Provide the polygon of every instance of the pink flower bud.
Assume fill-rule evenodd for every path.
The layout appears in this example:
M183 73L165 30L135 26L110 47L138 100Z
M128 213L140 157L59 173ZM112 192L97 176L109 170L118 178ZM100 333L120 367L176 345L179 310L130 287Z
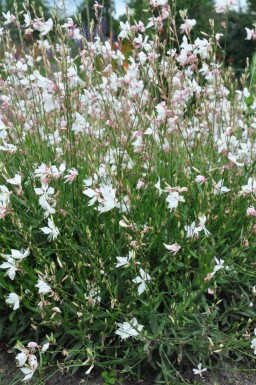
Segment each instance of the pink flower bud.
M256 216L256 209L252 206L251 206L246 210L246 214L249 216Z
M29 348L38 348L39 347L37 343L35 342L29 342L27 346Z

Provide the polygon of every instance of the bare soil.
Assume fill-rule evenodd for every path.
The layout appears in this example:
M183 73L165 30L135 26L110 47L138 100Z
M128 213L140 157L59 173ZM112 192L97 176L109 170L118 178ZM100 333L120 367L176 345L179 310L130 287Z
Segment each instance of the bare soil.
M250 385L256 385L256 372L252 373L238 371L233 367L225 365L221 370L215 371L207 371L203 379L197 376L184 374L184 377L188 385ZM103 380L100 374L92 374L88 380L88 375L85 374L87 368L81 368L73 375L66 371L63 374L57 367L44 372L44 380L42 385L103 385ZM4 348L0 349L0 385L21 385L25 383L21 381L22 377L20 371L17 367L15 361L14 354L8 353ZM147 380L137 381L126 381L121 385L154 385L153 373L145 373ZM27 384L32 385L39 385L36 376ZM167 385L181 385L181 381L177 380ZM120 381L115 385L119 385Z

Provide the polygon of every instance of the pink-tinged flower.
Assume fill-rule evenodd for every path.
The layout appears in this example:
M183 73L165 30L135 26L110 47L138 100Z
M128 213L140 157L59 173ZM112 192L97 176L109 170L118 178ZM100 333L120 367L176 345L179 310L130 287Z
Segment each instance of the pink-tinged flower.
M204 280L204 281L208 281L211 280L214 274L213 272L209 272L209 274L208 272Z
M243 185L242 188L242 192L241 190L240 194L244 195L252 193L256 194L256 179L250 178L249 177L247 185Z
M180 32L183 33L185 32L189 36L192 29L196 24L196 20L194 19L185 19L183 24L181 24L180 28Z
M46 21L47 22L42 21L42 19L36 19L32 22L34 30L35 30L39 31L42 36L47 34L52 30L53 26L53 20L51 18Z
M197 175L195 179L196 184L197 183L202 183L200 184L206 183L207 179L202 175Z
M215 293L216 292L212 289L208 288L207 293L210 295L214 295Z
M256 208L255 210L254 206L250 206L246 211L246 214L249 216L256 216Z
M156 107L157 115L157 120L160 121L164 121L169 115L170 117L171 112L167 107L165 102L163 102L159 103Z
M65 29L69 28L73 28L75 27L74 20L73 22L72 18L67 18L67 22L60 27Z
M103 5L99 4L96 0L93 6L95 14L96 19L98 20L99 16L99 12L103 7Z
M139 190L143 187L145 186L145 181L144 180L140 180L137 182L136 189Z
M78 175L78 171L74 168L68 170L69 174L65 176L64 175L65 183L67 182L71 183L76 179Z
M216 3L215 9L216 13L225 13L233 6L231 5L236 5L236 0L217 0L217 5Z
M16 17L8 11L7 13L2 12L3 17L4 15L5 20L4 25L9 25L7 24L15 23L16 21Z
M176 243L174 243L169 245L165 244L164 243L165 248L171 252L174 254L172 255L176 255L179 251L181 247L181 246Z
M32 349L39 348L39 345L35 342L32 341L28 343L27 346L29 348L34 348Z
M246 40L256 40L256 29L251 29L245 28L247 35L245 39Z
M219 42L221 37L225 36L222 34L224 33L218 33L215 35L215 39L218 47L222 49L222 47L221 47Z

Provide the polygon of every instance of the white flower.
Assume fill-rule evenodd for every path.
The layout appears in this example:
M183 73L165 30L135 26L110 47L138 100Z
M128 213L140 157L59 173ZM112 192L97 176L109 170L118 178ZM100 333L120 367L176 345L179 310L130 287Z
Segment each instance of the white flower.
M7 25L15 22L16 21L16 17L8 11L6 14L3 11L2 14L6 20L4 23L4 25Z
M194 374L197 374L201 376L199 377L202 377L202 373L208 370L206 368L202 368L202 364L200 362L197 368L198 369L193 369Z
M185 32L188 36L189 35L192 29L196 24L196 20L194 19L185 19L183 24L181 24L180 29L181 33Z
M51 18L44 22L40 19L35 19L33 22L33 28L38 31L39 31L42 36L47 34L51 29L52 31L53 25L53 21Z
M190 224L192 225L187 225L184 227L187 232L187 238L189 238L198 237L199 233L198 229L195 224L195 221L194 221Z
M86 299L91 303L95 305L98 301L99 304L101 301L100 293L101 291L99 287L95 287L90 289L88 295L86 294L84 294L85 299Z
M216 13L224 13L228 11L232 5L236 5L236 0L217 0L217 5L216 3L215 9Z
M15 249L11 249L11 255L8 255L15 259L19 259L21 260L25 258L30 255L30 253L29 249L25 249L27 250L21 249L20 251Z
M28 357L27 361L30 368L34 371L37 369L38 365L37 357L33 354L29 354Z
M230 189L224 186L223 185L224 181L221 179L218 183L214 185L214 194L222 194L230 191Z
M164 244L165 248L171 252L174 254L172 255L176 255L176 253L180 250L181 246L176 243L175 243L168 245L169 244Z
M25 375L25 376L22 380L23 382L27 381L31 379L34 373L34 370L31 369L27 367L22 367L24 368L20 368L21 370Z
M256 338L254 338L251 342L251 348L254 349L254 353L256 356ZM256 335L256 327L254 330L254 334Z
M163 191L160 186L160 177L158 177L158 181L157 182L154 186L154 188L155 186L158 191L159 197L161 195Z
M45 210L44 217L46 218L50 215L54 214L57 211L51 206L50 205L46 199L44 195L42 195L41 197L40 195L39 202L40 206ZM51 202L55 205L56 203L55 201Z
M140 276L138 276L132 280L134 283L139 284L138 289L138 294L140 295L145 291L147 287L145 283L146 281L150 281L151 279L150 275L146 273L145 272L141 267L140 270Z
M136 337L142 329L144 327L141 325L139 325L137 319L134 317L130 322L118 323L117 322L117 326L120 328L115 331L115 334L119 335L121 338L122 339L126 339L130 337Z
M24 18L25 28L28 28L30 26L31 22L31 16L29 12L25 14L24 13Z
M86 188L83 192L83 194L84 194L90 198L91 198L88 204L90 206L92 206L100 197L100 195L98 191L94 191L94 190L90 188Z
M13 306L13 310L17 310L19 307L19 296L15 293L10 293L8 296L7 300L6 298L6 303Z
M242 188L242 192L240 193L244 194L248 194L252 193L256 194L256 179L249 178L248 181L247 185L243 185Z
M8 179L6 179L6 183L7 182L11 184L20 186L21 184L21 176L19 174L15 174L14 178Z
M46 294L52 291L51 287L44 281L40 278L38 279L38 283L34 286L37 287L39 290L38 294Z
M10 144L6 143L3 139L3 146L0 146L0 150L11 153L15 153L17 150L17 146L13 145L14 144Z
M43 353L48 350L50 345L48 341L47 343L43 344L42 347L41 352Z
M8 269L6 273L6 276L7 274L12 281L15 278L16 272L19 269L15 266L15 262L13 258L7 256L7 262L5 262L2 264L0 266L1 269Z
M166 4L168 0L150 0L150 4L154 7L163 6Z
M116 266L116 268L124 266L124 267L128 267L129 265L129 261L133 258L135 258L135 253L134 251L130 251L128 256L126 257L122 257L120 256L116 257L117 261L118 261L115 266Z
M220 270L223 269L228 269L227 265L225 268L224 264L224 260L222 259L218 259L215 257L214 256L215 260L216 265L215 265L213 273L215 273Z
M23 366L26 362L27 358L28 350L24 348L25 349L14 358L18 361L17 362L18 367L19 367Z
M0 265L0 268L3 269L8 269L7 273L6 273L12 281L15 277L16 273L16 271L20 270L16 267L16 263L15 259L21 260L27 257L30 253L28 249L27 250L23 250L23 249L20 251L15 249L11 249L11 255L3 255L6 257L7 261Z
M36 194L36 195L43 196L47 199L49 199L49 195L53 195L54 193L54 189L53 187L49 187L48 184L44 183L43 182L41 188L34 188L34 190Z
M197 231L204 231L204 232L207 238L211 233L206 229L205 224L206 220L206 216L205 215L201 217L198 217L200 224L198 228L197 226Z
M116 189L113 189L111 185L106 185L101 187L100 186L99 190L103 198L103 199L99 198L100 205L98 208L98 210L100 213L109 211L115 207L116 207L116 196L115 198L116 193Z
M44 232L44 233L49 235L48 238L50 241L56 239L59 234L59 230L58 229L55 225L52 219L48 218L48 227L44 227L40 229Z
M181 202L185 202L184 196L183 198L178 192L174 191L170 193L169 193L166 199L166 200L168 203L168 208L172 210L178 207L178 203Z
M245 39L246 40L256 40L256 29L253 29L245 28L247 35Z
M130 25L128 21L125 22L127 23L120 22L120 25L121 31L118 36L118 37L123 38L127 38L129 35L129 33L131 29Z

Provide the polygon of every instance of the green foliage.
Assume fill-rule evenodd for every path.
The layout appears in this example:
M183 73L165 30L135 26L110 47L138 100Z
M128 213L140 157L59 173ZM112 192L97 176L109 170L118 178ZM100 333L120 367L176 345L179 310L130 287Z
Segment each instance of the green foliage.
M103 379L104 380L103 385L115 385L116 383L116 381L117 371L113 370L109 371L111 372L105 371L101 374L101 375Z
M114 8L114 4L113 0L109 0L99 1L98 4L103 6L103 8L98 10L98 17L96 17L94 8L95 0L85 0L79 5L78 10L79 14L81 14L82 21L88 34L91 21L93 21L96 27L97 31L101 31L104 37L109 37L113 31L113 25L114 21L113 16Z
M130 374L140 379L145 367L155 372L158 382L168 384L183 380L181 371L185 368L197 367L199 362L210 367L222 360L242 360L250 366L254 362L250 341L255 325L255 263L256 247L254 217L245 213L255 201L253 192L246 194L240 190L255 174L253 117L250 109L255 100L250 101L237 90L230 71L223 68L216 57L216 41L209 42L212 49L199 59L200 53L193 54L193 63L179 64L176 55L166 54L179 39L170 28L165 28L166 42L161 31L151 30L149 38L151 59L141 65L139 56L143 49L134 48L127 68L118 62L109 44L98 42L98 48L83 37L81 46L70 39L70 31L64 31L62 23L55 22L56 35L50 51L42 48L38 55L38 42L28 51L22 51L18 65L30 62L26 69L18 69L15 49L1 58L3 105L1 121L1 140L0 163L0 191L10 206L6 212L2 211L0 240L2 264L13 250L29 249L30 255L17 262L16 279L11 279L3 266L0 271L0 338L5 338L13 346L18 339L25 345L30 341L49 340L50 348L47 356L40 356L42 365L62 360L64 366L74 370L80 366L101 367L104 385L120 383L119 373ZM113 208L99 211L106 203L102 188L111 188L115 195ZM5 302L9 293L17 293L21 306L15 310ZM167 198L173 192L178 194L177 206L168 207ZM13 45L7 33L2 39L4 53ZM18 173L22 178L22 189L8 180ZM232 151L238 151L245 165L232 161ZM49 224L53 219L58 232L49 237ZM188 228L194 221L198 232L189 237ZM227 188L223 193L215 187L220 180ZM74 180L67 179L73 167L78 172ZM128 40L132 46L136 34L129 30ZM127 258L127 264L116 266L119 257ZM181 246L177 252L168 250L165 245ZM204 183L195 182L198 174L205 176ZM196 7L192 4L188 17L193 18ZM51 288L40 291L40 280ZM198 223L200 218L205 218L207 229ZM167 112L163 119L158 116L158 110ZM4 144L12 144L16 149L5 149ZM52 204L49 211L43 197ZM142 137L142 145L134 143ZM210 76L207 80L202 69ZM2 188L8 184L9 192Z
M16 0L7 0L0 4L0 9L1 13L4 12L10 11L11 13L16 14L16 10L17 8L18 12L24 11L24 7L25 5L25 9L29 10L33 18L34 17L36 16L41 17L42 13L46 17L50 16L49 15L49 8L50 6L48 0L36 0L32 1Z
M245 28L251 29L254 22L255 22L255 17L251 14L245 13L229 12L227 39L226 48L226 65L231 64L234 68L238 76L242 74L246 66L246 62L247 58L251 61L253 54L256 49L256 41L250 40L245 40L246 36Z

